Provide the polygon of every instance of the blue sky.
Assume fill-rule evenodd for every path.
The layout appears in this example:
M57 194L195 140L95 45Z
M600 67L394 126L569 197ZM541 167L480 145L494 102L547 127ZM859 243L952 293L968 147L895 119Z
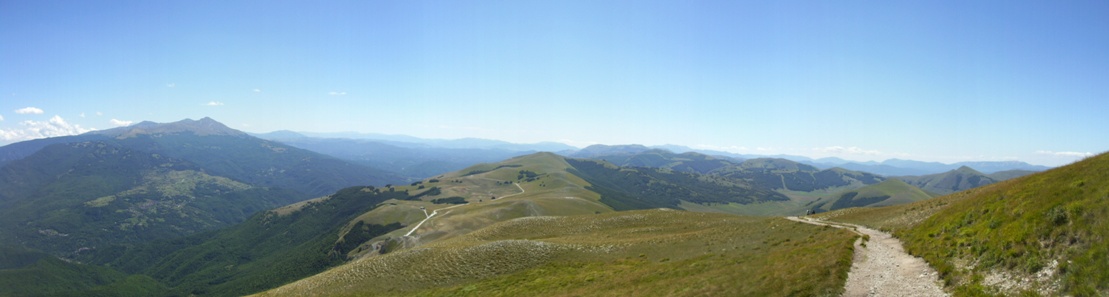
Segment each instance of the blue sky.
M915 159L928 161L1021 160L1035 164L1058 165L1109 149L1109 1L931 1L367 1L0 1L0 144L148 121L167 122L208 116L249 133L283 130L322 132L352 131L443 138L477 137L518 142L556 141L578 146L593 144L676 144L741 153L835 156L853 160Z

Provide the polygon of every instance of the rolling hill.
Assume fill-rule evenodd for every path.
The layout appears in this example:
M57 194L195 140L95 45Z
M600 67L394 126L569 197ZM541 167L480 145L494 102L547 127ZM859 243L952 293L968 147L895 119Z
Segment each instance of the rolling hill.
M996 180L984 174L969 167L964 166L957 169L949 171L944 173L920 176L894 177L928 192L940 194L948 194L982 186L998 182Z
M607 157L609 156L632 155L644 152L650 150L648 147L636 144L626 145L604 145L598 144L588 146L569 155L569 157L594 159Z
M741 203L723 202L684 204L683 208L689 210L721 212L752 215L769 215L802 214L811 209L813 204L828 200L829 196L882 182L885 178L877 175L839 168L819 169L813 166L781 158L761 158L749 159L741 162L728 157L715 157L693 152L677 154L661 149L652 149L640 146L607 146L595 145L583 150L593 159L642 170L651 169L699 174L706 179L748 187L756 193L747 197L767 197L768 199L745 200Z
M863 224L892 231L905 242L907 251L922 257L938 270L955 294L973 296L986 294L1096 296L1109 294L1109 243L1103 239L1109 237L1109 162L1109 154L1101 154L1066 166L916 203L878 208L847 209L821 214L827 219Z
M633 148L626 151L634 151L634 153L612 153L608 151L601 152L596 145L583 149L584 153L576 155L590 155L589 159L602 160L623 167L638 167L670 169L676 171L703 174L725 167L735 165L731 160L691 152L679 154L660 149L651 149L640 151Z
M571 172L592 184L586 188L602 195L599 201L617 210L642 209L663 207L681 208L680 204L684 201L698 204L729 203L747 204L766 201L780 201L789 200L786 196L770 190L731 181L693 173L677 172L651 168L632 168L610 167L605 163L596 161L568 159L573 168Z
M739 168L727 168L715 171L713 174L746 180L756 185L771 189L780 190L808 192L837 187L856 185L860 186L879 183L885 179L880 176L863 172L859 172L836 168L820 170L812 166L783 159L749 159L740 164Z
M733 159L715 157L693 152L677 154L661 149L651 149L641 146L611 146L593 145L574 155L608 162L618 166L655 168L717 176L731 179L738 183L747 183L768 189L777 190L809 192L832 188L848 186L859 186L881 182L885 178L873 174L836 168L821 170L813 166L785 159L775 158L757 158L738 162Z
M903 204L934 198L933 196L927 193L922 190L897 179L890 179L877 184L870 185L857 189L847 191L833 195L834 198L827 201L812 204L813 208L822 211L833 210L854 207L872 207Z

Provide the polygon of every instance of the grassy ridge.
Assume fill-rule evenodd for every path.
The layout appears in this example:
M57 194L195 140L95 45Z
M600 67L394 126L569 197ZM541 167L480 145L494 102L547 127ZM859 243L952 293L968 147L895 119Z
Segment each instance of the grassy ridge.
M903 240L908 251L925 259L939 271L947 283L960 295L1025 294L1093 296L1109 294L1109 219L1109 154L1102 154L1064 167L918 203L873 209L851 209L822 215L829 219L864 224L892 231Z
M794 223L774 218L760 218L666 210L645 210L564 217L530 217L499 223L466 235L412 249L356 261L262 294L279 296L454 295L483 296L513 296L523 294L550 296L613 295L742 296L839 295L851 262L853 234L843 230Z

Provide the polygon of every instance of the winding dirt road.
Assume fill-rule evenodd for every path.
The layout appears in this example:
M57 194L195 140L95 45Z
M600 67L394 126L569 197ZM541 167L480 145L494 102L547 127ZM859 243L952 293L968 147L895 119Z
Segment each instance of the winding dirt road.
M803 223L833 227L850 230L861 235L867 235L871 238L863 247L861 239L856 241L853 263L846 282L844 296L950 296L942 290L942 285L935 270L922 259L910 255L905 252L900 241L887 233L855 225L813 220L809 218L787 217L787 219Z
M411 236L418 229L420 225L424 225L424 222L426 222L434 216L440 213L438 212L441 211L446 211L446 209L454 208L460 206L465 205L467 204L461 204L457 205L448 207L443 207L439 209L435 209L435 211L431 211L431 214L424 218L424 221L420 221L416 226L405 234L405 236Z
M452 208L468 205L468 204L461 204L435 210L424 219L420 221L420 222L403 236L411 236L415 231L419 229L422 224L436 215L437 215L439 210L448 210ZM501 197L501 198L505 198L522 194L526 192L518 183L514 183L521 191L520 193L512 194Z

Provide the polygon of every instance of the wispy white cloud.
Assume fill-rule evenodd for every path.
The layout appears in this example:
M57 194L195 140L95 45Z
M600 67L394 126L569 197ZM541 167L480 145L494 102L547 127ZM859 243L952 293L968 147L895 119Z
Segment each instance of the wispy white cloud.
M331 96L343 96L347 94L345 91L333 91L328 93Z
M13 129L0 129L0 141L7 142L16 142L42 138L74 135L96 130L95 128L85 128L74 124L70 124L59 116L56 115L47 121L24 121L19 123L20 127Z
M207 106L223 106L224 104L223 102L217 101L211 101L205 104Z
M171 88L173 88L177 85L174 83L168 83L167 82L166 87Z
M1054 156L1059 157L1065 157L1082 158L1092 156L1094 155L1094 153L1088 152L1059 151L1058 151L1038 150L1040 151L1036 151L1037 154Z
M260 89L256 88L252 90L254 91L252 92L256 93L260 93L263 91Z
M110 123L115 126L128 126L132 124L133 122L134 121L120 120L113 118L114 119L110 119L109 122Z
M87 115L83 112L78 115L82 118L85 118L86 116Z
M103 116L103 113L99 111L95 113L97 114L95 115L99 116Z
M4 119L2 115L0 115L0 121L3 121Z
M27 107L15 110L16 113L21 114L43 114L44 112L42 109L34 107Z

